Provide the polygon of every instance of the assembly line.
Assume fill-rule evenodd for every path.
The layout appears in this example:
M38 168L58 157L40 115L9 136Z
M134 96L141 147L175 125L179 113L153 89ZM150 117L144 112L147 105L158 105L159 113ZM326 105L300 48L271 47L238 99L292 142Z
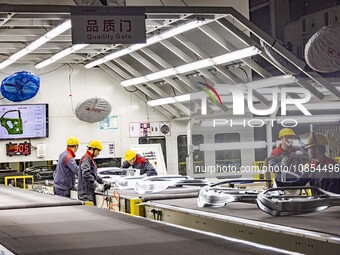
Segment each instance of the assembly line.
M340 1L270 0L210 1L198 0L92 0L61 0L57 3L17 0L12 3L0 0L0 102L0 255L81 254L172 254L285 254L338 255L340 250L340 90L338 78L340 73L340 18Z

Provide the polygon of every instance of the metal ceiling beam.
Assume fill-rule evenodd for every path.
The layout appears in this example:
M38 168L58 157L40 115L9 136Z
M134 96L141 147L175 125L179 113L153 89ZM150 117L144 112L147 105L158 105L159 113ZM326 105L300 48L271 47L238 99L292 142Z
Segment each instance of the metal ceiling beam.
M111 62L107 62L106 65L125 79L128 79L133 78L129 75L123 70ZM142 85L135 85L135 87L139 89L142 92L148 97L151 99L157 99L158 97L153 93L145 87ZM162 107L168 111L177 118L181 116L177 110L172 107L168 105L162 105ZM124 66L125 62L120 59L116 59L116 62L119 63Z
M160 43L171 51L178 57L185 61L186 63L190 63L196 61L193 59L180 49L169 41L168 40L164 40L160 42ZM217 83L223 83L223 81L219 79L219 78L215 76L207 70L206 69L206 68L196 70L198 71L212 82L216 84Z
M212 57L210 56L202 50L196 45L183 35L178 35L174 37L177 40L182 44L201 58L204 59ZM243 82L243 80L241 79L236 75L230 71L225 69L226 68L222 65L216 65L213 67L222 74L229 80L232 82L239 83Z
M114 79L119 82L122 80L121 76L120 76L116 73L110 68L107 65L103 64L101 65L99 65L99 67ZM155 106L157 107L152 107L154 108L159 112L164 115L170 119L171 119L175 116L173 115L167 111L164 111L164 108L163 108L159 106ZM147 102L146 97L145 99L145 94L138 90L134 92L130 92L137 96L145 102ZM146 107L148 107L147 105Z
M175 79L169 77L165 78L163 78L163 80L172 86L178 91L183 94L187 94L189 92L196 92L196 88L194 87L197 85L184 75L179 74L174 76L178 77L177 78L177 80L181 80L186 86L187 84L187 90L184 89L179 83L175 81ZM165 69L173 67L168 63L168 62L163 59L157 54L148 48L143 48L141 51L160 65ZM193 103L200 107L201 103L201 102L196 101L198 100L193 100ZM212 111L211 106L207 106L207 110L210 114Z
M160 65L165 69L171 68L172 67L168 62L163 59L157 54L148 48L142 48L141 51ZM184 94L188 92L188 91L191 92L195 91L192 87L188 86L187 88L184 88L178 83L171 78L168 77L163 79L172 86L179 92L183 93Z
M133 51L130 55L150 70L154 72L159 71L159 69L146 59L138 53ZM173 95L170 95L163 90L152 82L146 82L145 84L150 88L163 97L170 97ZM177 106L176 107L187 115L190 115L190 109L189 109L182 104L181 103L177 103L173 105ZM125 64L127 65L123 67L128 69L127 70L135 76L139 76L143 75L131 66L127 64Z
M248 20L238 12L232 8L231 15L243 26L260 39L269 45L272 45L272 49L273 49L300 70L304 74L312 80L328 89L328 90L339 98L340 98L340 91L333 86L326 80L322 76L315 72L309 72L305 70L306 63L301 60L278 43L273 43L276 41L266 33L259 28Z
M229 42L227 41L214 31L210 28L206 26L203 26L198 28L213 40L229 52L235 51L239 49L233 45ZM259 66L259 65L249 58L244 58L239 60L245 63L251 68L258 72L262 77L266 77L267 78L273 76L263 68ZM252 94L264 104L268 106L272 104L264 97L256 91L254 90Z
M232 52L240 49L231 43L226 40L216 32L209 27L207 26L203 26L198 28L199 29L218 44L229 52ZM245 59L241 59L241 61L248 65L251 68L261 76L264 78L268 78L272 76L269 72L255 62L249 58L243 58ZM254 45L255 43L251 44Z
M221 19L217 22L231 33L238 39L243 42L246 46L250 46L254 43L251 38L250 38L235 26L225 19ZM314 96L320 99L322 99L324 95L315 88L306 82L299 80L298 84L303 87L310 91ZM282 70L269 58L267 54L263 53L260 54L260 55L279 70L283 73L286 74L286 72Z

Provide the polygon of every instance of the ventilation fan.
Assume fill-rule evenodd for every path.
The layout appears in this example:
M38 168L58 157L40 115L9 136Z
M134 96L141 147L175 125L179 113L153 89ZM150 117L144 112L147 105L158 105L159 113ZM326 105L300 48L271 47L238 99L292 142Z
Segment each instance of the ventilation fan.
M305 59L307 63L310 67L316 71L325 73L334 72L340 70L340 24L332 24L322 28L318 31L310 38L305 47Z
M1 92L4 97L9 100L15 102L19 102L27 100L33 97L38 93L40 86L40 78L34 74L30 72L25 71L21 71L13 74L7 77L2 81L1 88Z
M75 3L80 6L126 6L126 1L124 0L74 0Z
M159 126L160 128L160 132L161 134L166 136L170 136L170 122L160 122Z
M75 113L78 119L90 123L98 122L103 120L107 117L108 117L111 112L112 108L110 104L107 100L100 97L96 97L88 99L87 99L81 102L76 106Z

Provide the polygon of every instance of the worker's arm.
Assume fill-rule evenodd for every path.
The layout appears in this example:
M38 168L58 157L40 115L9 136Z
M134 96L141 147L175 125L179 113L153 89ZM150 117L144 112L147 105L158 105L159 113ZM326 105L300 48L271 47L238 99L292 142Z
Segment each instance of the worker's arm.
M278 187L295 186L305 186L309 181L311 177L310 176L309 172L304 172L297 180L284 182L278 181L276 181L276 183Z
M75 159L72 157L68 159L67 163L67 167L76 175L78 175L78 172L79 168L77 164L76 163Z
M85 157L82 161L80 167L82 172L83 178L84 178L86 182L90 183L94 183L96 181L95 177L91 172L91 159L89 157Z
M124 161L122 164L121 168L129 168L131 166L128 161Z
M145 174L148 176L152 176L157 175L157 172L154 166L148 161L147 160L144 164L144 169L143 173L141 171L141 174L147 173Z

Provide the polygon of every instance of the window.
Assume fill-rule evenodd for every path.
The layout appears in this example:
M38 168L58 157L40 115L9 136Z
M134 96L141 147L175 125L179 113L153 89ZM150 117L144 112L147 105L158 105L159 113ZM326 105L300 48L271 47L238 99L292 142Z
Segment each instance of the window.
M177 141L178 159L178 164L179 174L183 175L187 175L186 166L186 160L188 148L187 140L187 136L185 135L181 135L177 137ZM193 160L194 170L196 165L200 165L200 166L204 165L204 151L194 150L193 155ZM199 145L204 143L204 140L203 135L193 135L192 138L192 142L194 146L199 146Z
M139 140L139 144L160 144L162 149L165 164L167 167L166 154L166 138L163 136L153 136L151 137L140 137Z
M215 151L215 156L216 166L218 165L223 167L224 166L236 166L237 169L239 169L241 165L241 150L219 150ZM220 134L216 134L215 137L215 143L221 143L236 142L240 142L240 134L236 133L222 133Z

